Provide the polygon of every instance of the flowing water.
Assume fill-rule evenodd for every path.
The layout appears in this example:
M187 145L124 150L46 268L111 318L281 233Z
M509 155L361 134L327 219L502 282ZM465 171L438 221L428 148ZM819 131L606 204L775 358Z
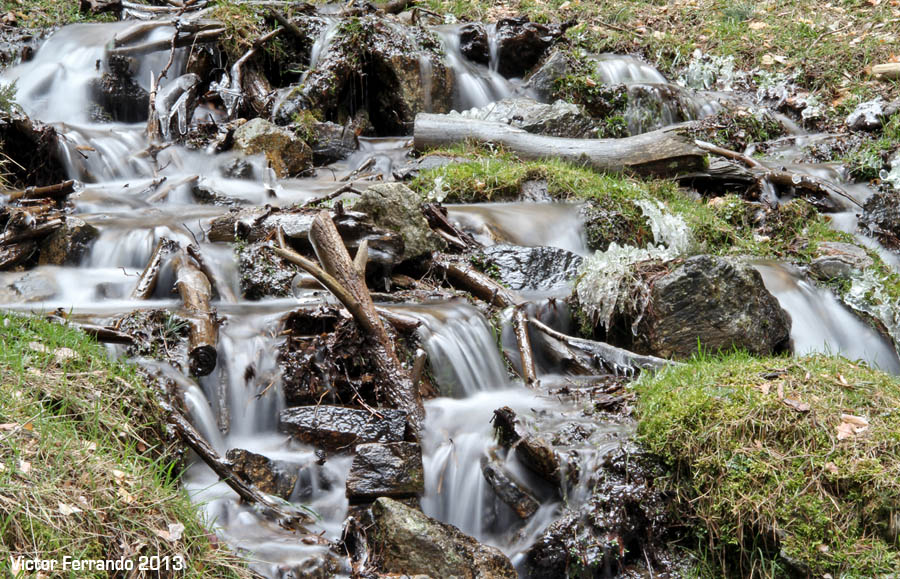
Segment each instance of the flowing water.
M101 230L99 238L78 267L40 266L29 272L0 272L2 307L39 312L62 308L75 318L104 323L117 314L148 308L178 309L172 291L172 271L163 271L157 291L150 301L134 302L127 297L160 237L199 245L219 281L238 293L238 270L231 247L206 240L209 221L229 209L200 203L193 196L200 187L239 204L291 205L333 191L348 177L390 177L406 159L408 138L361 139L359 152L308 179L275 179L262 158L249 158L249 177L233 178L229 169L238 158L234 153L214 154L172 146L152 155L142 124L98 123L92 87L101 74L105 48L128 24L70 25L52 35L34 59L5 72L2 79L19 83L19 102L32 117L57 125L70 176L84 182L73 197L78 216ZM494 334L486 318L470 304L455 301L390 306L420 321L419 335L435 382L444 396L427 402L423 447L426 483L423 511L507 552L515 560L566 506L576 506L587 500L598 461L630 436L631 426L594 420L578 401L552 397L510 379L500 346L509 340ZM154 361L140 361L178 383L192 421L220 453L239 447L294 465L302 475L292 498L319 514L314 530L336 540L349 507L344 486L352 458L335 454L322 463L314 449L277 432L277 417L284 404L277 356L283 317L299 304L296 299L271 299L258 302L214 303L225 322L220 331L217 368L198 382ZM900 364L891 344L856 318L830 295L779 264L760 264L765 283L794 318L792 337L797 351L830 351L868 360L897 373ZM245 555L259 573L273 577L315 571L326 557L323 546L303 544L297 537L260 518L199 462L188 471L185 484L224 540ZM486 245L497 243L557 247L587 255L578 205L543 203L494 203L449 206L449 218ZM541 431L551 433L573 424L589 433L576 443L562 435L560 447L584 475L562 496L497 447L490 424L494 409L510 405L525 423L539 422ZM716 99L675 88L653 68L630 57L606 55L596 59L598 69L609 84L628 83L630 93L657 104L642 104L633 96L631 124L634 132L715 113ZM520 85L497 74L494 28L490 28L491 65L474 65L460 54L457 26L437 29L458 85L457 107L482 106L513 94ZM490 454L542 499L540 510L525 523L498 500L482 474L480 464ZM545 323L568 333L572 322L565 308L550 300L530 306ZM167 49L137 58L136 79L147 89L151 71L160 71L169 57ZM338 23L331 18L311 52L314 63L329 49ZM560 378L553 364L537 360L541 379L548 384ZM185 51L179 50L167 84L176 80L185 60ZM165 39L173 30L165 26L154 28L144 40ZM663 112L653 117L639 112L655 107ZM505 347L510 364L517 364L516 353Z

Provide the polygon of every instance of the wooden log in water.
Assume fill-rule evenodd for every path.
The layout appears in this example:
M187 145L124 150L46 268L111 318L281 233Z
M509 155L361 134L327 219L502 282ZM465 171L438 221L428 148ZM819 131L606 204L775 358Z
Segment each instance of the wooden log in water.
M184 310L190 322L188 353L191 373L197 376L209 375L215 367L217 360L217 348L218 328L215 318L215 314L210 305L212 290L209 280L196 263L185 251L179 251L172 260L176 280L175 285L182 299Z
M421 113L416 116L414 126L414 149L420 151L473 141L501 146L523 159L558 159L589 167L602 172L631 172L641 175L670 177L699 171L706 167L706 153L689 138L683 135L684 127L674 126L634 136L618 139L574 139L533 134L503 123L471 119L460 116Z
M198 246L194 244L189 244L186 249L188 253L197 263L201 270L210 282L213 289L220 299L231 303L235 303L239 300L226 281L221 279L216 275Z
M64 199L75 190L75 180L68 180L57 184L41 187L29 187L20 191L14 191L7 194L9 201L45 199L45 198L57 200Z
M17 244L23 242L42 238L47 236L63 226L63 219L51 219L28 229L8 230L0 235L0 246L7 246Z
M151 297L156 287L163 258L177 250L177 244L165 237L161 237L153 251L147 265L140 276L137 283L130 296L132 300L146 300Z
M521 376L526 385L530 387L537 385L538 381L536 367L531 342L528 331L528 320L524 310L524 304L520 304L513 308L512 317L512 325L517 342L520 355L522 372Z
M442 273L450 284L466 291L486 302L493 305L504 308L522 303L523 299L517 294L476 269L464 260L455 260L441 253L433 257L432 263L435 268Z

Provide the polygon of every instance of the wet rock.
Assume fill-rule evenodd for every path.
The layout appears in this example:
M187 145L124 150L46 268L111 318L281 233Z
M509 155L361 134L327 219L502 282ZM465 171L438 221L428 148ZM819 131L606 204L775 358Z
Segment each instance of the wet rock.
M44 34L33 30L18 28L14 26L2 26L0 29L0 68L5 69L21 62L30 60L33 55L35 50L43 39Z
M688 258L681 266L656 281L651 288L650 302L640 327L639 344L648 352L661 357L688 357L697 351L698 342L708 351L744 349L755 354L767 355L787 349L791 325L790 317L780 306L776 298L767 291L759 273L750 265L728 258L701 255Z
M434 578L487 579L514 579L518 576L509 559L496 548L480 544L454 527L440 522L425 515L420 511L388 498L378 498L372 508L374 525L370 533L374 552L379 554L381 570L389 573L420 574Z
M855 272L859 272L872 265L873 261L863 248L852 244L836 242L821 242L817 249L818 256L810 263L809 270L812 275L821 280L826 281L831 279L848 278Z
M484 478L490 485L498 497L511 508L521 519L528 519L537 511L540 505L537 500L518 483L513 478L497 460L484 456L481 462L481 467Z
M523 86L524 89L534 94L540 101L549 101L555 90L555 82L571 74L576 66L571 57L565 51L554 51L544 61L527 79Z
M262 492L279 497L285 500L289 500L298 481L298 467L282 461L275 461L264 456L242 449L231 449L226 452L226 457L232 464L232 468L236 474L247 482L254 485Z
M4 164L6 186L14 189L32 186L43 186L57 184L69 178L65 163L60 155L59 137L53 126L34 121L19 110L13 110L10 115L0 120L0 150L11 161Z
M405 185L398 183L388 183L372 186L365 190L353 208L368 215L378 226L399 233L403 240L403 251L400 257L404 260L424 256L446 248L446 244L430 227L420 207L421 197Z
M406 428L406 413L400 410L388 409L378 409L381 419L366 410L360 410L337 406L305 406L290 408L282 411L279 420L279 430L292 436L298 440L328 450L336 451L345 450L356 444L377 442L381 443L400 442L404 440Z
M273 118L280 124L289 124L298 110L317 111L319 117L342 125L364 110L379 135L410 134L416 113L427 111L442 113L449 111L453 104L454 76L445 63L438 37L425 27L404 27L373 14L356 18L347 18L339 24L333 41L300 86L284 94L273 112Z
M527 578L548 579L571 576L611 577L618 576L642 576L678 571L678 563L668 550L666 542L672 533L667 516L667 499L654 483L654 479L661 474L648 458L639 453L617 450L605 458L598 471L590 500L576 511L571 511L549 526L543 534L525 553L522 570ZM618 575L623 569L631 569L634 574Z
M887 247L893 249L900 249L900 192L892 191L888 192L879 192L871 196L864 205L864 209L859 218L859 228L878 239Z
M873 131L878 130L882 127L885 114L884 108L885 102L880 97L873 100L861 103L848 115L845 121L846 126L852 130L857 131Z
M99 236L99 231L93 226L77 218L69 216L65 218L64 225L42 241L39 246L40 254L38 262L41 265L77 265L88 251L92 242Z
M60 289L56 280L50 272L43 270L36 270L25 273L11 274L16 277L4 279L3 284L0 288L0 300L4 303L29 302L39 302L48 300L57 295Z
M355 131L349 127L329 122L317 123L313 126L313 137L310 143L312 147L313 160L316 165L327 165L343 159L347 157L358 149L358 141Z
M569 25L556 25L552 26L531 22L525 17L499 19L496 25L496 38L498 54L498 72L505 77L521 77L538 63L547 51L565 31Z
M505 123L532 133L552 136L576 138L587 138L596 137L598 128L595 121L577 105L559 100L551 104L545 104L526 97L504 99L481 108L465 111L462 115L467 118Z
M240 275L240 286L242 295L249 300L258 300L268 297L285 297L291 295L292 282L297 272L297 267L277 255L270 244L257 242L249 244L237 246L238 267Z
M109 117L112 122L138 123L146 121L149 108L149 93L133 80L131 69L133 64L132 60L121 56L111 55L106 62L107 71L93 84L94 100Z
M486 66L489 64L490 56L490 52L488 35L483 24L477 23L467 23L459 29L459 44L460 52L469 60Z
M346 495L351 502L372 501L379 497L403 498L414 497L424 492L424 471L420 446L416 443L404 442L386 444L372 443L357 445L354 458L346 484Z
M507 287L513 290L551 291L565 288L576 275L583 259L579 256L564 249L549 247L527 247L508 245L496 245L482 249L481 254L474 256L477 266Z
M394 171L394 178L398 180L412 180L419 176L421 172L433 169L440 168L456 163L463 163L469 161L465 157L461 157L438 154L430 154L419 158L410 160L405 165Z
M234 147L247 155L264 154L278 177L294 176L312 167L312 152L308 145L289 130L275 125L261 118L256 118L240 126L234 133Z

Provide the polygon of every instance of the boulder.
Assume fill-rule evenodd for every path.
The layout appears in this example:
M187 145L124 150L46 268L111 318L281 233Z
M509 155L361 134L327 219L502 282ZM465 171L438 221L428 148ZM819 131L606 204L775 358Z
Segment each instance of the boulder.
M857 131L874 131L878 130L882 127L885 116L885 103L881 97L861 103L848 115L845 121L846 126L852 130Z
M421 210L421 197L402 183L387 183L372 186L365 190L353 207L355 211L366 213L378 226L399 233L403 240L402 260L425 256L446 248L446 244L430 227L427 220Z
M550 104L541 103L526 97L504 99L481 108L465 111L462 115L467 118L505 123L532 133L551 136L575 138L591 138L597 136L598 127L595 121L577 105L560 100Z
M884 246L895 250L900 249L900 192L896 191L880 192L873 195L865 202L863 211L859 218L859 228L869 234L877 238Z
M38 261L39 265L77 265L89 250L91 244L99 235L97 228L75 217L67 216L63 226L41 241L39 246L40 254Z
M527 17L501 18L496 25L496 37L498 61L497 69L500 74L508 78L513 77L522 77L536 65L543 57L545 53L567 29L568 24L558 25L546 25L528 21Z
M261 118L256 118L240 126L234 133L234 147L247 155L264 154L278 177L285 177L299 174L312 166L312 151L306 143L289 130L275 125Z
M573 73L577 65L565 51L553 51L536 70L529 75L522 88L533 94L541 101L548 101L555 90L556 81Z
M60 290L58 283L53 274L46 270L34 270L26 272L20 272L5 274L0 279L0 303L33 302L47 301L57 295Z
M483 24L479 23L468 23L459 28L459 47L461 54L469 60L473 62L487 66L490 60L490 51L488 34Z
M638 344L649 353L660 357L677 358L689 357L697 351L698 343L707 351L727 351L738 348L760 355L767 355L788 349L791 321L774 296L766 290L760 273L751 266L734 259L704 255L690 257L678 268L654 282L650 292L650 301L639 329Z
M552 291L566 288L576 276L583 260L580 256L563 249L551 247L527 247L508 245L495 245L483 249L475 258L477 266L507 287L516 291L528 290L535 291Z
M304 406L289 408L281 412L279 419L279 430L290 435L296 439L323 449L335 451L346 450L353 445L373 442L386 443L403 441L406 433L406 413L400 410L390 409L378 409L381 419L367 410L360 410L338 406Z
M111 55L106 62L107 71L92 85L94 100L106 115L114 122L135 123L146 121L149 109L149 93L133 80L131 69L134 61L126 57Z
M274 461L265 456L242 449L231 449L226 452L226 457L231 463L235 474L265 493L289 500L298 480L298 467L282 461Z
M379 554L381 571L411 575L419 574L442 579L517 579L517 574L509 559L496 548L480 544L454 527L427 516L420 511L389 498L378 498L372 508L373 526L370 531L373 551Z
M386 443L370 443L357 445L356 451L346 483L346 495L351 502L372 501L379 497L404 498L414 497L424 492L424 470L420 444L407 442Z
M273 113L273 119L280 124L289 124L298 110L316 111L319 117L342 125L364 111L379 135L411 134L415 115L420 112L444 113L452 109L454 90L454 75L444 61L440 39L426 27L404 27L373 13L360 17L344 19L337 27L332 41L305 78L303 84L282 93Z
M848 278L854 273L871 266L873 262L864 249L856 245L838 242L823 242L818 245L817 255L810 264L809 269L810 273L820 280L825 281L839 278L843 279Z
M313 161L317 166L330 164L343 159L347 157L358 149L358 139L355 131L350 127L329 122L316 123L312 128L313 135L310 144L312 148Z

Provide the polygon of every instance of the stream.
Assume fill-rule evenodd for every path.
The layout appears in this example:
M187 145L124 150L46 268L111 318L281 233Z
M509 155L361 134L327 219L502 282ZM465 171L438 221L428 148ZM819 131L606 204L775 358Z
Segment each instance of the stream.
M79 182L75 202L76 215L101 233L79 265L39 266L27 272L0 272L0 286L17 286L22 298L0 293L0 308L39 313L62 309L73 319L102 325L122 314L143 309L179 310L182 302L172 295L173 271L164 270L152 299L138 302L128 297L160 237L198 245L217 279L241 296L239 267L231 245L208 240L209 222L230 208L197 202L191 192L195 184L238 205L287 207L333 192L361 167L389 179L408 159L409 137L360 138L360 150L311 177L277 179L261 155L246 158L250 169L238 178L228 168L244 157L235 152L213 153L172 145L149 156L145 124L97 122L92 84L98 80L106 48L130 23L70 25L54 32L31 60L3 72L3 81L18 83L18 101L29 115L58 128L68 175ZM634 427L630 420L596 419L576 396L551 395L551 385L566 382L562 369L545 360L537 360L543 388L531 389L510 376L504 354L514 366L519 361L506 316L497 332L480 310L461 299L384 305L391 310L419 321L418 336L440 397L427 401L422 446L425 481L421 510L502 551L518 566L525 551L566 508L576 508L589 499L596 466L611 450L626 447ZM336 541L351 508L344 490L353 457L334 453L323 462L313 448L278 432L278 415L285 406L278 360L284 317L300 306L334 302L320 292L299 289L291 297L213 302L221 319L216 370L200 379L180 374L165 363L137 360L178 383L192 422L222 456L238 447L296 466L300 476L290 500L316 513L312 531ZM184 485L224 541L246 558L253 570L267 577L325 576L330 564L347 576L350 568L321 545L306 544L238 501L237 495L198 460L185 474ZM864 360L900 374L900 361L891 342L862 321L836 298L784 264L769 262L756 264L768 288L794 320L791 333L795 353L828 352ZM525 522L496 496L482 473L481 458L498 450L491 422L495 408L510 406L525 422L538 421L543 432L577 428L588 434L561 446L583 475L563 498L529 471L513 453L498 452L498 460L539 498L540 508ZM511 202L447 206L449 219L484 245L552 246L587 256L582 216L574 203ZM603 55L597 58L607 82L641 87L626 120L632 134L715 113L717 95L675 90L655 68L630 57ZM457 86L456 105L459 110L488 105L504 97L530 95L522 82L498 75L495 50L486 66L474 63L460 54L458 27L446 25L436 28ZM569 293L565 287L555 294L536 296L535 306L545 324L568 333L574 324L567 310L555 304ZM168 48L138 56L134 78L148 91L151 71L162 70L170 55ZM335 26L325 27L313 49L313 62L328 54ZM188 48L177 49L171 71L161 90L180 76L188 61ZM169 38L170 26L150 29L144 41ZM834 225L855 230L855 218L850 209ZM810 167L822 179L839 179L829 168ZM871 192L859 185L853 189L861 201ZM656 99L663 107L648 107L639 103ZM193 115L216 113L201 106ZM157 195L163 177L167 194ZM110 345L113 356L123 352Z

